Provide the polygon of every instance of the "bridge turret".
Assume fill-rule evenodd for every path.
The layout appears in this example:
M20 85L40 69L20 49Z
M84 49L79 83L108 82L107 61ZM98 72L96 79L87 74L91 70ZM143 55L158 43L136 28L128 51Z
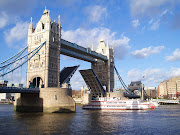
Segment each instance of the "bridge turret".
M31 21L29 25L28 33L33 33L33 26L32 22L32 18L31 16Z

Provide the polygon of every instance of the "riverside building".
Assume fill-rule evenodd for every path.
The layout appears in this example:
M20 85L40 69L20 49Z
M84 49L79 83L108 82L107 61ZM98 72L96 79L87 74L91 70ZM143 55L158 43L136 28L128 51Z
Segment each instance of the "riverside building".
M159 84L158 89L158 97L163 98L170 98L175 99L179 97L180 97L180 76L175 76L169 79L170 80L165 80Z

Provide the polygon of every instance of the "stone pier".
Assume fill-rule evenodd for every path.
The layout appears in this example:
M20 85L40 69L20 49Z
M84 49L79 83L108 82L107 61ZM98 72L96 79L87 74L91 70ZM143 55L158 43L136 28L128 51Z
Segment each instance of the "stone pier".
M68 89L66 88L62 88L51 87L47 88L42 88L40 89L40 93L35 93L31 94L27 93L16 94L15 99L14 107L15 111L20 112L45 112L49 113L68 112L75 112L75 103L73 99L68 94Z

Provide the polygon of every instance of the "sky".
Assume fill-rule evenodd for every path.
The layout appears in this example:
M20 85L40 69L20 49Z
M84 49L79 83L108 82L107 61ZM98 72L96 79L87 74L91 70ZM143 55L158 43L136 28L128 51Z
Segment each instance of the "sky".
M32 16L33 20L33 26L35 27L37 22L39 21L46 6L50 13L51 20L58 21L58 16L61 15L62 34L62 38L69 41L85 47L91 47L93 43L95 50L101 38L103 38L105 42L114 47L115 59L115 65L124 81L128 85L132 81L137 81L141 80L146 86L151 86L158 87L159 83L174 76L180 75L180 0L109 0L48 0L0 0L0 63L18 52L27 45L27 37L28 27ZM60 69L70 66L80 65L79 70L91 68L91 64L80 60L61 55ZM19 82L26 83L26 66L24 66L22 71L16 71L13 76L13 78L19 78L17 79L12 79L12 73L4 77L11 82ZM71 79L72 89L79 90L82 85L86 85L85 84L78 70ZM116 87L122 87L117 79L115 74L115 83Z

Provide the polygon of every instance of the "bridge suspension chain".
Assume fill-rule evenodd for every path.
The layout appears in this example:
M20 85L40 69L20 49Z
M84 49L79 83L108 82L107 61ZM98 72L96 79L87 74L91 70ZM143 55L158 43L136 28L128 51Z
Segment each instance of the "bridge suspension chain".
M16 59L18 57L22 55L20 54L22 54L27 50L28 46L27 46L24 48L19 52L13 56L6 60L0 63L0 65L2 65L8 61L9 61L14 58ZM0 66L0 68L1 68L1 67Z
M128 94L130 94L134 95L134 93L129 90L127 86L122 79L117 70L115 66L114 67L114 68L119 79L119 80L121 83L123 87Z
M46 41L40 45L32 51L29 53L21 57L20 57L27 48L25 48L21 51L12 57L8 59L1 63L2 64L6 63L7 62L11 59L13 59L12 61L13 62L10 62L0 67L0 71L4 70L3 71L6 69L6 72L2 72L4 73L0 74L0 77L4 77L3 76L8 74L12 72L20 67L29 61L33 56L37 54L42 47L43 47L46 42ZM27 57L30 56L29 58ZM18 63L21 62L20 64ZM16 64L15 66L13 65ZM16 58L14 59L12 58ZM16 57L17 56L19 57ZM11 68L13 69L10 69Z

